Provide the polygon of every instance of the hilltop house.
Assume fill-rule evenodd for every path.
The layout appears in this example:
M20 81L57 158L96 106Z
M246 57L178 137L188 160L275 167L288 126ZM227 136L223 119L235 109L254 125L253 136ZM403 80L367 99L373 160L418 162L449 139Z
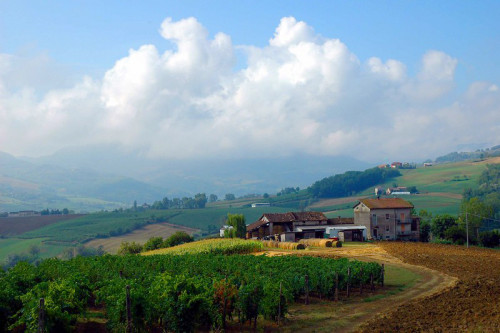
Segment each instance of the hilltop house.
M419 238L419 227L420 221L419 217L411 216L411 211L414 206L405 200L400 198L370 198L366 199L361 199L354 207L354 224L365 226L367 230L367 239L373 239L396 240L410 240L417 241Z

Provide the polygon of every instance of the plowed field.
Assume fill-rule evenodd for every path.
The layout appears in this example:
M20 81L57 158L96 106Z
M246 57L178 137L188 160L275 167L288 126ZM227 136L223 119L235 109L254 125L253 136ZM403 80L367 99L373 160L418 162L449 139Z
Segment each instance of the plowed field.
M389 253L407 263L422 266L445 273L458 278L458 283L442 292L428 297L412 300L386 315L382 315L370 321L362 327L361 332L415 332L419 331L434 332L500 332L500 251L445 245L414 243L380 243L379 245Z

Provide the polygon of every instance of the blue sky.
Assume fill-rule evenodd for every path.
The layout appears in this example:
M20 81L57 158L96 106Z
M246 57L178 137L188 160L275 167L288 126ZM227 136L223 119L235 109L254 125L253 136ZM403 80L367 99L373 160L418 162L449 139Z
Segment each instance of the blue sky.
M500 83L500 42L500 1L183 1L0 1L0 54L5 55L5 70L0 76L4 83L4 108L0 110L0 115L10 127L22 126L26 121L55 121L62 126L73 126L93 119L79 102L79 112L72 111L67 95L90 94L95 101L86 107L94 109L106 104L99 114L110 113L99 121L112 123L115 137L110 134L94 134L102 141L94 141L80 133L67 142L75 145L117 141L129 124L116 125L116 118L126 114L147 128L151 117L164 124L159 133L190 121L211 118L211 123L196 123L195 127L224 129L219 125L231 117L239 122L263 116L254 110L269 107L270 98L263 100L261 105L232 105L233 97L249 85L241 77L258 71L262 63L299 71L300 66L309 66L308 61L328 61L309 59L299 65L286 62L290 54L274 59L271 41L286 16L295 18L289 25L305 32L307 41L317 46L325 46L325 40L340 40L346 51L358 61L345 61L344 66L354 65L348 75L356 80L345 79L339 66L329 70L344 86L335 100L319 107L312 102L317 96L306 102L305 97L298 102L311 112L294 120L311 125L305 135L312 138L307 143L325 147L311 150L317 154L341 154L357 140L364 139L375 128L347 122L347 107L356 115L360 115L374 103L380 109L372 115L384 114L385 119L402 118L390 125L394 135L401 135L399 121L422 115L419 135L462 130L476 107L471 98L480 104L482 91L496 92ZM215 62L228 62L223 66L216 65L206 77L219 76L216 82L212 80L204 83L225 86L224 90L203 93L203 102L191 103L200 96L197 89L188 101L181 98L182 92L169 90L171 99L158 101L153 105L127 101L130 111L109 111L118 105L116 93L124 91L109 82L114 77L133 77L139 68L132 69L134 61L128 52L151 44L155 49L138 52L151 57L165 58L178 51L177 40L161 35L162 23L168 18L177 23L166 35L178 34L184 19L195 17L195 30L208 32L207 41L214 40L219 32L229 36L231 45L227 48L233 59L212 55ZM479 145L498 144L497 126L488 128L483 138L472 134L449 140L437 147L432 144L443 137L435 136L423 145L432 149L430 155L454 150L454 143ZM386 101L363 95L365 91L354 92L350 85L367 85L368 94L376 95L376 78L365 78L395 60L391 80L399 82L382 93L392 96ZM31 138L47 144L37 152L50 153L62 147L61 138L48 134L58 126L54 125ZM237 146L227 142L236 142L243 132L207 140L219 146L217 150L232 156ZM270 137L261 142L259 138L251 140L254 155L272 154L288 142L278 140L273 150L263 144L276 139ZM425 157L423 153L388 144L376 154ZM28 139L23 139L17 144L0 144L0 149L13 153L35 154ZM150 142L165 137L151 135L150 139L141 141L140 146L152 154L173 156L176 150L162 152ZM288 99L271 113L276 121L296 114ZM487 123L497 123L496 94L479 116L488 118ZM62 105L53 101L66 88L64 100L68 105L57 114L47 106L48 100L55 105ZM343 124L331 132L317 137L311 131L328 130L320 124ZM312 77L290 78L312 89L318 82ZM431 128L427 124L444 122L450 111L461 124L444 124ZM286 153L308 150L307 146L295 141ZM157 83L174 78L171 71L154 77ZM142 93L164 92L168 89L160 84ZM332 141L349 137L351 141L328 148ZM117 67L119 59L127 60L127 74ZM175 112L160 115L158 110L166 107L179 109ZM229 66L235 74L230 78L219 73ZM148 74L157 59L142 65ZM221 102L223 92L233 91L234 96ZM255 131L263 125L256 123L245 130ZM2 138L14 142L11 131ZM405 93L394 97L394 88ZM240 108L236 118L231 112L234 108ZM294 93L284 88L278 90L284 94ZM273 129L279 131L288 128L284 125ZM272 67L263 69L271 76ZM181 121L179 114L190 115ZM433 97L425 89L437 92ZM197 84L193 81L184 92ZM304 35L297 35L296 45ZM145 134L138 131L136 135L142 138ZM468 109L455 109L466 104ZM407 143L415 146L416 140Z
M104 71L113 65L116 60L126 55L129 49L150 43L163 47L169 47L158 32L159 25L167 16L177 20L193 16L204 25L211 34L222 32L229 34L234 44L263 46L267 43L280 19L285 16L292 16L309 24L321 35L340 39L362 60L375 56L385 59L392 58L406 63L411 71L415 72L421 54L430 49L441 50L460 60L458 73L460 81L481 80L498 80L500 73L498 62L500 58L500 1L249 1L14 1L0 1L0 51L17 54L45 52L57 62L83 70Z

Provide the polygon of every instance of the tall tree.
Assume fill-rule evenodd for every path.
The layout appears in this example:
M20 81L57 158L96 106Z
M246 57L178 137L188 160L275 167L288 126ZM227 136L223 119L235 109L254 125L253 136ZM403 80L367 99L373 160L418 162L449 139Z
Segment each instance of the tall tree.
M209 202L216 202L218 200L218 196L214 194L210 194L209 197Z
M459 222L465 229L468 224L469 232L469 237L472 237L477 240L479 239L479 230L483 224L484 219L490 219L494 216L494 212L493 207L483 202L477 197L474 197L469 200L464 201L461 206L461 210Z
M235 236L241 238L245 238L246 232L246 227L245 218L243 214L228 214L226 224L233 227L235 234Z

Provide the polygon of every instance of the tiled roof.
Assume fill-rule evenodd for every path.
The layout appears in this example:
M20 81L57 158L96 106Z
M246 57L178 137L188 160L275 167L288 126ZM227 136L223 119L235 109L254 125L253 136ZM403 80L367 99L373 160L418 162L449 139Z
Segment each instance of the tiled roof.
M368 207L368 208L373 209L383 209L406 208L413 208L414 206L406 200L399 198L370 198L366 199L362 199L359 201Z
M296 216L296 221L326 221L327 219L325 215L321 212L315 212L309 211L311 212L297 212L291 213Z
M260 219L261 221L264 217L270 222L292 222L296 220L294 213L290 212L286 213L264 213Z
M260 219L253 223L247 226L247 231L253 230L269 222L278 223L282 223L304 221L327 221L326 216L321 212L288 212L286 213L266 213L262 215ZM267 221L263 219L266 217Z

